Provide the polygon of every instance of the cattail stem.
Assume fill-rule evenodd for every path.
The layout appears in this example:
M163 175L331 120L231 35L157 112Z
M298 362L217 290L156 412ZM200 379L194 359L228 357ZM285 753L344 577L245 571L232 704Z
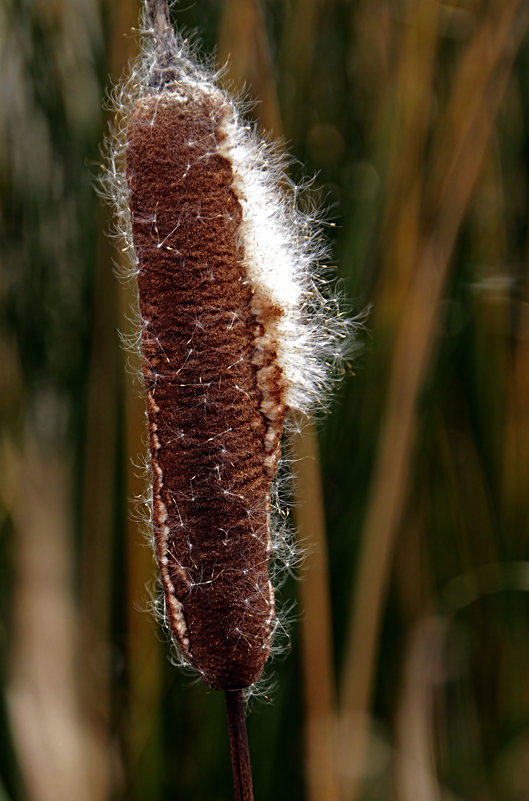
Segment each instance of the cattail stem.
M171 37L174 38L174 34L172 29L168 7L167 0L147 0L147 9L150 20L157 35L170 33Z
M175 35L171 23L167 0L146 0L147 13L154 32L158 54L158 65L159 69L154 71L151 77L151 84L160 87L178 78L178 71L176 67L175 58L177 48Z
M244 707L241 690L225 691L226 707L233 776L235 801L253 801L253 795L252 778L248 743Z

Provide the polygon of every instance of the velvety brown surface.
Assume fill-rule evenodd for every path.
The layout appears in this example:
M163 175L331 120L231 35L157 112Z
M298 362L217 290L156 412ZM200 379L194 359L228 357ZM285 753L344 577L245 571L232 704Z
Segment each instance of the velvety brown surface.
M189 646L171 616L170 603L166 603L170 624L185 654L210 686L221 689L244 687L258 679L267 656L273 601L269 589L267 569L270 476L264 467L264 421L259 409L261 399L251 358L256 328L250 312L251 292L245 278L237 235L242 210L233 192L231 164L217 152L218 122L225 111L209 102L200 107L163 92L138 100L130 116L127 167L134 244L139 262L138 282L143 327L144 380L154 402L148 405L155 497L158 490L168 515L166 524L154 498L154 523L158 559L163 557L163 527L168 525L169 576L182 607Z

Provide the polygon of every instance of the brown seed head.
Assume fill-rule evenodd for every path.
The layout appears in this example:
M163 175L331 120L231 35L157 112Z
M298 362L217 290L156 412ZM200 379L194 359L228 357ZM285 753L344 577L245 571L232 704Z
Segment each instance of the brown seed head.
M258 365L255 346L263 332L262 318L279 312L260 303L260 319L252 314L252 291L243 263L243 246L239 236L242 208L233 188L232 166L223 147L222 121L230 110L220 97L205 95L200 102L191 102L174 89L148 93L134 104L128 125L127 170L134 246L138 261L138 287L143 330L143 371L147 393L153 481L153 519L157 556L160 564L168 621L182 651L207 684L221 690L248 686L259 678L268 654L275 599L266 568L270 549L270 486L276 467L285 408L281 402L282 376L269 345ZM264 384L268 397L276 402L273 427L263 412Z

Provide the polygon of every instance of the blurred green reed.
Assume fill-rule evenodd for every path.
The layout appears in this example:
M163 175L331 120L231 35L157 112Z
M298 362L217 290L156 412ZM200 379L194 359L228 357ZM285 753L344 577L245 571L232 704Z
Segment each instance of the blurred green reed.
M529 299L527 270L529 203L529 57L527 5L515 0L325 0L208 0L173 8L174 21L231 62L225 78L260 100L251 111L266 130L283 135L300 164L292 164L293 178L318 173L311 193L327 206L337 271L355 313L373 304L362 344L328 414L290 444L299 461L293 514L308 552L300 583L289 579L282 594L299 605L285 659L275 662L270 700L252 702L249 723L256 798L379 801L519 801L529 796L529 559ZM145 489L138 464L145 437L140 386L126 370L128 357L119 347L117 330L131 331L126 315L131 289L114 279L111 263L121 257L105 235L110 215L92 191L107 117L100 107L108 74L115 81L134 52L138 3L131 0L5 0L0 9L0 163L2 266L0 277L0 607L0 801L229 799L232 791L223 699L172 668L162 630L147 612L155 568L137 519Z

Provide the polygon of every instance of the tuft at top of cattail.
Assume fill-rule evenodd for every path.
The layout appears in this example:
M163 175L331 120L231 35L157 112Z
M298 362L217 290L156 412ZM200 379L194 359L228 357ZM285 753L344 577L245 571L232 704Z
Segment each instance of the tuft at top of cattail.
M164 5L148 0L143 21L142 50L127 79L114 92L116 119L108 145L108 168L102 184L117 209L118 231L125 238L138 287L143 375L146 390L152 476L152 527L164 593L166 619L183 657L212 688L230 690L251 686L260 676L269 653L275 618L274 592L269 577L269 562L274 550L271 489L277 471L284 422L288 409L306 412L325 399L341 364L350 328L322 276L321 263L328 254L316 221L296 207L296 190L285 177L285 161L244 122L234 101L218 84L216 76L195 63L185 43L174 34Z

